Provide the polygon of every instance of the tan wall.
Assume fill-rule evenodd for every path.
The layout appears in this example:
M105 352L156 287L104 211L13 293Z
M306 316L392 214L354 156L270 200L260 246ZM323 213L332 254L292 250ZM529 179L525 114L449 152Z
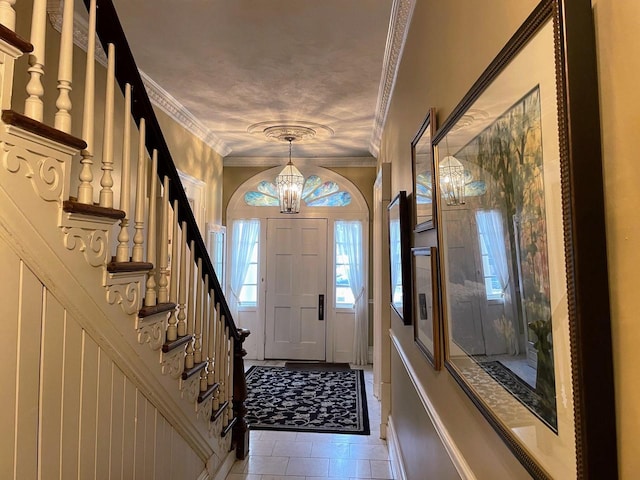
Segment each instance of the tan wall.
M597 42L601 119L601 132L603 144L607 239L613 342L620 478L625 479L636 478L640 469L640 386L638 370L638 344L640 340L640 325L638 321L637 288L637 269L640 264L640 224L637 207L640 203L640 164L638 160L637 136L640 129L640 92L637 79L640 74L640 44L637 31L640 24L640 3L635 1L605 0L593 0Z
M637 40L637 29L640 24L640 3L631 1L592 0L596 27L605 187L605 196L617 419L620 478L635 478L640 467L640 450L637 439L640 429L640 387L636 365L640 328L637 317L635 270L640 263L640 226L636 207L640 202L640 165L637 161L637 133L640 128L638 76L640 72L640 44ZM514 2L503 0L476 2L472 0L456 0L448 2L425 1L417 3L383 138L379 161L392 163L393 190L412 190L410 163L404 159L409 158L410 142L430 105L438 108L438 122L443 121L537 3L533 0ZM453 437L478 478L527 478L526 474L513 459L498 436L494 433L446 372L436 373L429 369L421 369L420 380ZM398 335L403 351L418 364L422 361L412 345L412 337L398 321L393 321L393 329ZM484 471L488 462L492 464L492 471Z

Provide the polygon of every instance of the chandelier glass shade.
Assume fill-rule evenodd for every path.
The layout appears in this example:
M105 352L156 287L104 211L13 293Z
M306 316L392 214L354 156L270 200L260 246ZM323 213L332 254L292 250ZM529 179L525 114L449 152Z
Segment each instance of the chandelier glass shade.
M292 141L296 138L292 137L285 138L289 143L289 162L276 178L275 183L277 190L280 209L280 213L293 214L299 213L304 183L305 179L299 170L292 164L291 155Z
M439 164L439 171L441 191L447 205L452 206L465 204L465 170L461 162L453 156L446 156Z

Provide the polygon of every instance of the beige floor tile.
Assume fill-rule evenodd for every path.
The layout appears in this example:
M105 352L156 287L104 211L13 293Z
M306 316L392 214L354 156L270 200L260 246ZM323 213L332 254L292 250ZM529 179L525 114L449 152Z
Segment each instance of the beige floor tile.
M330 462L329 475L342 478L371 478L371 470L369 460L355 459L350 458L348 459L331 459Z
M285 473L289 461L289 457L274 457L254 456L250 456L245 471L247 473L264 475L262 474L280 475Z
M297 441L291 441L277 440L273 447L273 456L305 457L311 456L310 455L312 447L312 442Z
M391 480L393 477L391 472L390 461L370 460L371 470L371 477L374 479L378 479Z
M387 445L358 444L351 444L350 447L350 457L359 459L380 460L389 460Z
M312 457L331 458L349 458L350 449L348 443L328 443L320 442L322 443L313 442L312 448L310 456Z
M287 475L323 476L327 476L329 471L329 459L320 458L298 457L290 457L286 472Z

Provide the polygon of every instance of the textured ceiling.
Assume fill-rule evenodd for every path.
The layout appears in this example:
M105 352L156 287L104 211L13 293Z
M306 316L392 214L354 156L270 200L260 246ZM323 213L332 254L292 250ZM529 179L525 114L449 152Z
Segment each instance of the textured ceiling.
M113 0L139 67L161 87L168 92L231 149L230 157L281 157L289 151L284 144L267 141L265 136L247 131L254 124L263 122L314 123L328 126L334 133L332 137L294 145L294 157L370 157L369 150L382 71L392 0Z

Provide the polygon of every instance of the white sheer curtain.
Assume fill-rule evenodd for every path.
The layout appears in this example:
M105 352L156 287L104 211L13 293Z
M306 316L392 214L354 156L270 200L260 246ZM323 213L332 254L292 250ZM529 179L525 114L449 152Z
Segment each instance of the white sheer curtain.
M510 304L510 296L508 287L510 280L510 276L505 244L506 240L504 234L502 218L502 214L497 210L488 210L482 211L476 211L476 222L485 239L485 245L492 260L495 268L495 272L501 287L505 304ZM517 340L515 340L512 347L513 351L508 353L519 354L519 345ZM512 326L514 333L519 330L512 319Z
M502 222L502 216L498 210L487 210L485 211L476 211L476 221L479 228L486 240L486 247L496 269L496 274L500 283L503 293L505 293L509 282L509 273Z
M229 306L232 314L236 319L240 292L250 265L252 250L259 238L260 232L260 220L255 219L249 220L237 220L233 222L232 239L231 274L231 294L229 297Z
M344 249L342 253L346 254L349 263L347 268L349 284L355 300L354 358L353 363L357 365L366 365L368 361L368 299L366 293L364 270L362 221L340 221L335 223L336 233L336 243Z

